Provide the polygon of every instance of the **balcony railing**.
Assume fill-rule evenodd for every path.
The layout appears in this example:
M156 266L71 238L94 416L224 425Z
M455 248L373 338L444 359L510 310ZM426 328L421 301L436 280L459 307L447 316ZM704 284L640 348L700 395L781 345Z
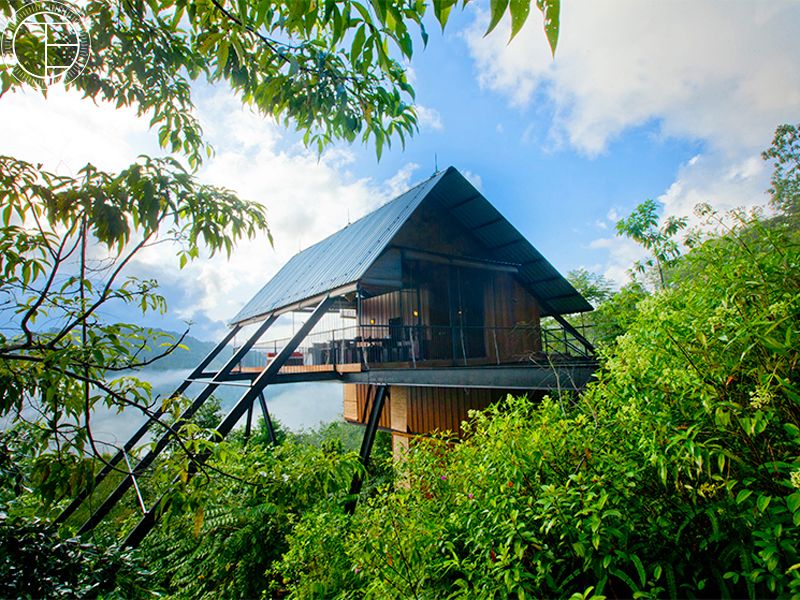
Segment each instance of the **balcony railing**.
M593 358L576 335L564 328L523 325L511 327L457 326L431 326L391 324L369 324L352 326L311 333L298 347L286 363L286 367L356 364L364 369L393 365L400 367L500 365L524 362L552 362ZM263 369L282 349L291 338L281 338L258 343L241 361L240 367L244 369ZM577 327L583 338L589 337L588 327Z

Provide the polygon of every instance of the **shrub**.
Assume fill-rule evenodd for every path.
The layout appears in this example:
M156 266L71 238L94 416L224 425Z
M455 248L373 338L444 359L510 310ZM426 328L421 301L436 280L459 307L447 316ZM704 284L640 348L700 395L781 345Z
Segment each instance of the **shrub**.
M60 538L55 528L42 520L16 516L10 517L0 512L0 598L135 598L152 597L156 595L150 583L150 574L132 554L116 546L102 547L73 538L65 539Z
M798 365L800 346L800 247L797 230L738 213L727 235L709 238L675 266L670 286L641 301L628 331L609 347L598 380L576 402L552 397L537 405L515 397L473 418L465 441L455 446L440 438L416 443L405 464L408 485L376 497L359 508L346 533L349 560L341 568L357 569L361 588L368 597L531 597L606 595L617 597L754 597L800 595L800 395ZM342 594L353 588L351 580L342 577Z

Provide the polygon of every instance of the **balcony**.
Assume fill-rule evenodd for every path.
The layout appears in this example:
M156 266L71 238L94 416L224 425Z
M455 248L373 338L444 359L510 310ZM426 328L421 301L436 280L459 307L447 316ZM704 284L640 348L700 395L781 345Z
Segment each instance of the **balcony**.
M563 327L555 326L520 325L512 327L444 326L405 325L391 322L386 324L355 325L320 331L312 331L296 349L281 369L280 373L308 373L325 371L342 373L367 371L371 369L422 369L429 368L516 365L545 365L593 362L593 357L578 337ZM237 370L244 372L262 371L291 339L287 337L257 343L243 358ZM577 332L585 338L591 335L588 327L576 327Z

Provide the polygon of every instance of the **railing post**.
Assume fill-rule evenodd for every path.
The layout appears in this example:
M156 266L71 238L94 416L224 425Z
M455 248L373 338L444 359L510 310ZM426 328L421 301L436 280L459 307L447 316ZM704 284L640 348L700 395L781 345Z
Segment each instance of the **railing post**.
M413 332L413 328L409 326L408 333L409 337L410 349L412 361L412 367L416 370L416 354L414 337Z
M336 356L337 349L336 348L336 341L335 328L332 332L332 339L331 358L332 364L335 371L337 361Z

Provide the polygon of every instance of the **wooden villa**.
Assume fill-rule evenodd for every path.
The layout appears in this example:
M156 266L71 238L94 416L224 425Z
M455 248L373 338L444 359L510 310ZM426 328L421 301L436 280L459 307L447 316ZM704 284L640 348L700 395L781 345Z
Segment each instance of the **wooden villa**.
M337 378L344 383L344 419L367 424L376 386L388 386L377 425L392 432L396 449L407 445L408 436L440 430L458 431L469 410L483 408L509 392L535 394L560 386L583 387L592 372L591 345L560 316L592 309L590 305L510 223L456 170L451 166L359 220L294 256L244 307L233 321L235 325L262 320L282 311L312 311L326 299L340 318L338 328L316 326L294 352L294 363L281 369L282 374L317 374L313 377ZM268 341L254 346L279 349L280 344ZM550 316L551 327L542 327L542 318ZM259 370L266 363L242 368Z
M357 221L294 256L233 318L230 332L175 393L183 394L191 385L202 387L183 418L189 418L219 385L243 385L243 396L217 428L224 437L247 414L247 431L257 401L269 426L267 386L304 381L337 380L343 384L344 419L366 425L361 459L367 462L377 428L392 432L394 450L401 454L411 437L443 429L458 432L470 409L482 409L509 393L537 396L558 388L582 389L596 368L591 343L562 316L593 308L554 268L455 168L447 168ZM108 506L100 506L81 531L90 529L136 480L129 476L110 497ZM150 507L126 543L136 544L155 522L156 507ZM234 351L223 367L210 372L208 365L234 341ZM164 439L140 460L133 472L144 470L167 443ZM118 462L147 433L147 423L111 462ZM296 326L287 334L286 320L291 316ZM266 332L282 329L284 334L270 338Z

